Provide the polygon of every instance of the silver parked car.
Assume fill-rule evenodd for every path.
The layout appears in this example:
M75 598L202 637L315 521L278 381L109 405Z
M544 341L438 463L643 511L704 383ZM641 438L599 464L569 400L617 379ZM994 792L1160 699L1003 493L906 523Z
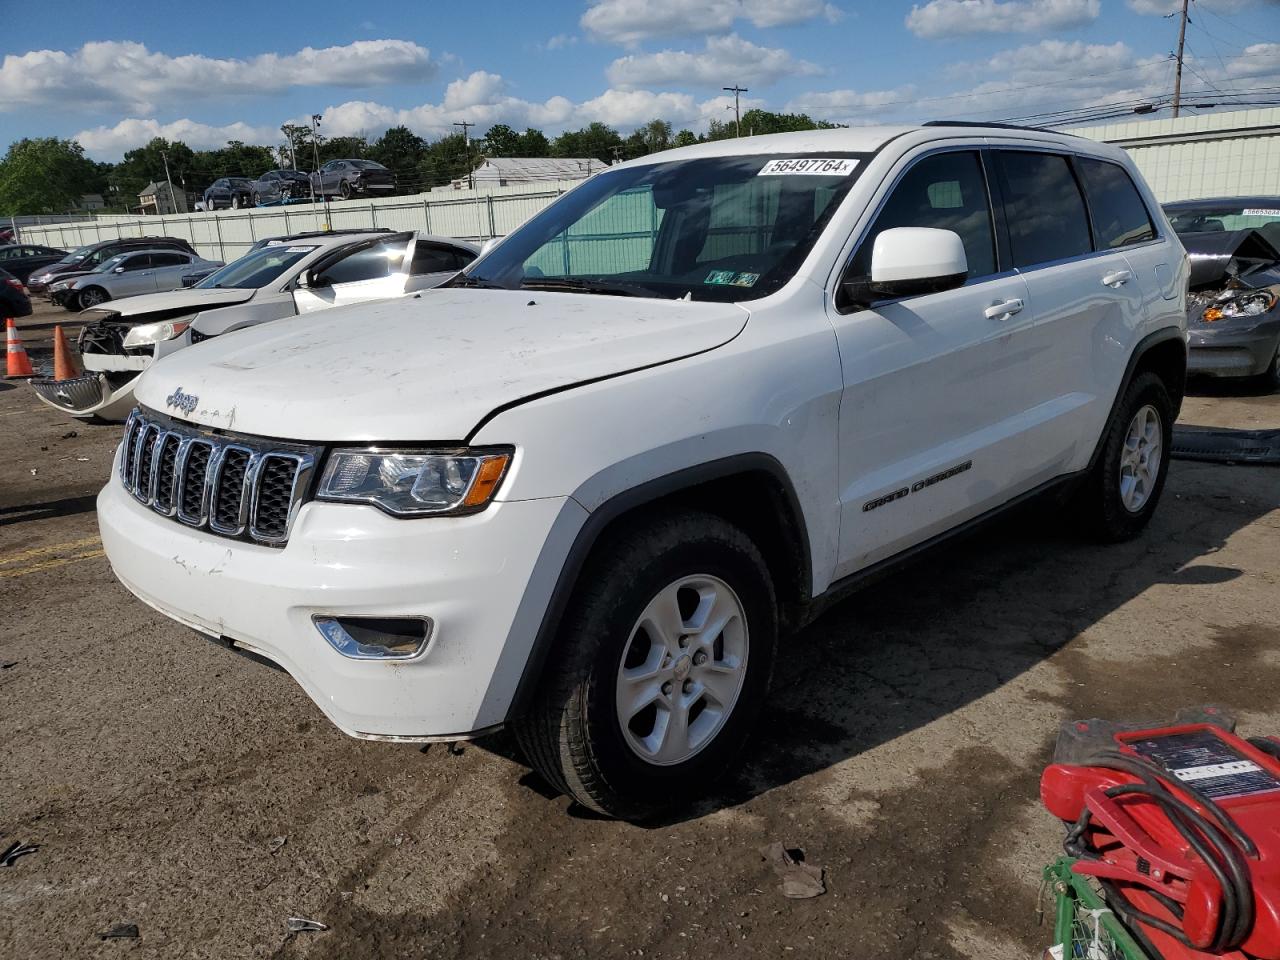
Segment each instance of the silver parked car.
M105 261L91 272L68 280L55 282L50 289L68 309L81 310L99 305L110 300L182 288L182 278L194 270L222 266L220 261L207 260L191 253L171 249L134 250L117 255Z

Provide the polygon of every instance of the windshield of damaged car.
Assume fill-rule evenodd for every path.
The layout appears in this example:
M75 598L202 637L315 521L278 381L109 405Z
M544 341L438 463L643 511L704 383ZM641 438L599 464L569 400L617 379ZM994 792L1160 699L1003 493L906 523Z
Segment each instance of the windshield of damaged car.
M64 264L80 262L82 260L92 252L92 245L88 245L79 248L69 253L57 262Z
M713 157L627 167L598 174L541 212L451 282L452 286L491 286L678 299L733 301L756 299L777 291L793 276L856 179L866 154L822 154Z
M280 245L267 245L251 252L227 265L195 285L195 289L258 289L278 278L293 265L317 248L313 245Z
M1280 203L1268 205L1245 204L1225 204L1219 207L1198 206L1193 209L1170 209L1166 211L1176 233L1183 234L1231 231L1271 227L1271 232L1280 231Z

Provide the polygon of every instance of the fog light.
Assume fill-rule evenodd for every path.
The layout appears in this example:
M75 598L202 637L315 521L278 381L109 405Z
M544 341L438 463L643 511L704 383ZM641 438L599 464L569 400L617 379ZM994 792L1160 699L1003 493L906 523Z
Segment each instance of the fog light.
M318 615L313 617L314 625L330 645L341 654L349 658L380 660L395 659L400 660L414 658L424 651L431 636L432 620L424 617L337 617Z

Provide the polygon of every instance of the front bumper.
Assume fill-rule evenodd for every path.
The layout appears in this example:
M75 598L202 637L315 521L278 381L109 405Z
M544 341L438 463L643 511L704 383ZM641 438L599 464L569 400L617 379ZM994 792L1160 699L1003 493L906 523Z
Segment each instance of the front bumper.
M1195 376L1226 377L1248 377L1261 375L1267 371L1280 346L1280 319L1276 323L1260 325L1256 329L1235 331L1228 329L1208 331L1192 327L1189 335L1188 352L1188 374Z
M174 620L279 664L296 680L333 723L351 736L375 739L458 739L504 723L554 580L565 551L587 514L574 500L559 498L495 503L481 514L452 518L394 519L369 506L309 502L302 507L283 549L229 540L161 516L138 503L114 477L97 499L102 541L116 575L135 595ZM434 625L427 651L412 660L356 660L342 655L323 638L311 620L315 616L428 616Z

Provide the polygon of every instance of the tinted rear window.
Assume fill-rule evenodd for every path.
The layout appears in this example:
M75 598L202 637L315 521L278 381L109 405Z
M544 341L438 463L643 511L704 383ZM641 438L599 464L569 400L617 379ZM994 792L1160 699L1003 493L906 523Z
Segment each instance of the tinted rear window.
M1025 267L1089 253L1093 248L1084 200L1066 158L1056 154L1010 151L999 151L1004 183L1004 203L1014 266Z
M1115 248L1150 240L1155 237L1155 230L1144 202L1127 172L1119 164L1079 157L1075 163L1088 195L1093 221L1095 239L1099 249Z

